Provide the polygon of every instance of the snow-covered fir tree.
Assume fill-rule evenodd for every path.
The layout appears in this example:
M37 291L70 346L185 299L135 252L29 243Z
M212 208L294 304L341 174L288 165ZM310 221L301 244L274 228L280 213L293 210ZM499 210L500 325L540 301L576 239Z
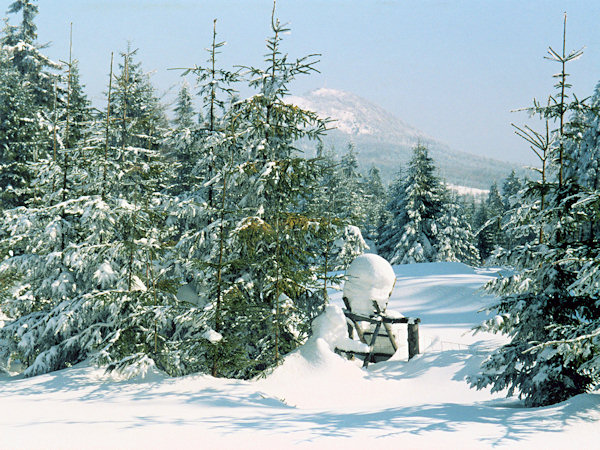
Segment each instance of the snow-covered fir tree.
M556 127L552 132L536 132L532 128L518 129L532 145L542 163L542 179L521 190L514 207L508 214L507 222L519 238L530 237L527 241L510 249L497 252L496 261L515 267L514 275L496 280L490 286L491 291L501 296L501 300L491 309L498 315L480 328L508 334L511 341L491 354L482 366L482 373L470 380L475 387L492 386L493 391L508 389L509 394L518 393L529 407L555 403L595 388L600 380L599 364L600 309L598 305L598 267L598 234L584 232L598 220L597 193L588 182L590 162L584 154L597 155L597 132L598 112L594 107L586 110L575 97L570 97L565 65L581 55L581 51L565 52L565 37L563 33L563 50L559 53L550 48L550 57L562 66L557 76L556 92L545 107L536 101L530 111ZM573 113L569 122L567 115Z
M463 219L459 219L459 206L451 197L435 173L435 166L425 147L419 145L413 149L413 156L403 177L397 179L390 188L388 211L390 215L380 234L379 248L383 256L393 263L413 263L443 260L461 260L467 262L473 262L479 257L473 243L473 235L467 222Z
M437 238L438 244L437 260L442 261L453 261L462 262L473 265L477 265L480 260L479 252L475 244L475 237L467 218L461 213L464 208L459 201L457 197L448 192L444 205L442 214L439 220L439 234Z
M332 151L323 155L324 169L319 182L319 187L311 199L312 204L311 209L319 220L320 225L319 232L324 242L323 251L317 255L321 260L321 265L323 269L324 287L329 283L333 285L337 282L341 282L342 276L333 275L331 271L343 272L354 259L368 248L359 225L364 225L357 220L344 214L353 209L360 210L360 205L348 205L348 202L358 200L356 196L348 194L348 183L344 181L343 168L334 157Z
M502 183L502 201L503 201L505 210L507 210L514 206L514 201L519 192L523 186L523 182L516 174L514 169Z
M400 169L388 189L387 196L387 202L378 223L378 233L377 246L379 254L388 259L392 254L400 239L403 224L407 222L407 217L404 199L403 183L404 177L404 172Z
M197 147L198 130L199 126L195 120L196 114L193 105L193 99L189 84L184 80L179 90L174 111L174 118L172 122L172 128L167 139L167 143L170 153L170 159L174 162L173 179L171 182L170 191L174 196L190 190L192 180L190 176L191 168L195 163L194 153Z
M381 178L380 171L376 166L372 166L369 170L363 184L365 210L364 229L366 237L374 241L378 240L378 225L382 219L383 211L387 202L387 194Z
M306 338L314 302L323 302L318 284L317 268L311 266L314 249L320 246L317 231L319 224L309 216L308 204L318 181L319 169L316 161L303 158L294 144L301 138L316 139L325 129L325 123L315 115L285 102L289 84L296 76L314 70L315 57L311 55L290 61L280 48L281 37L288 29L273 16L271 25L273 34L267 41L266 65L265 69L250 67L247 71L250 86L258 91L255 95L236 104L237 112L242 122L240 138L246 161L238 166L242 175L232 187L233 195L241 195L239 204L242 215L233 231L232 246L229 250L242 265L237 267L238 281L232 294L236 296L236 311L227 314L224 338L244 345L246 368L240 375L249 376L278 362L281 355L293 349Z
M478 206L474 217L474 224L478 251L482 260L486 261L498 246L506 246L507 234L504 229L503 219L506 208L505 204L498 190L496 183L492 183L488 195L485 201Z
M18 0L10 3L8 13L21 15L20 25L10 25L7 20L0 39L0 125L0 191L1 207L23 205L29 196L25 189L34 175L29 172L27 163L44 157L51 149L51 116L55 95L54 88L57 78L56 72L62 67L41 53L42 48L37 42L37 28L34 21L38 9L35 1Z
M350 222L362 227L365 222L366 214L366 207L364 185L364 181L362 175L359 170L356 149L354 144L350 143L347 148L347 151L341 156L336 173L338 177L338 187L337 191L338 203L338 207L337 214L349 220Z
M166 277L164 223L157 205L161 203L160 156L151 137L153 110L136 115L129 96L145 91L135 84L144 81L128 75L130 53L125 53L122 70L117 78L116 107L121 123L106 120L105 145L88 148L75 138L77 129L83 123L76 120L77 102L73 102L72 63L67 78L67 108L64 123L57 130L57 156L35 164L39 197L31 207L6 210L2 230L5 244L16 251L2 263L1 272L16 271L20 276L10 295L2 299L2 310L13 320L0 331L10 345L5 350L5 356L20 358L26 365L25 375L33 375L61 368L92 356L98 361L119 368L148 363L150 355L165 367L164 351L173 335L185 332L175 321L176 305L169 281ZM80 164L87 152L101 164ZM152 104L136 97L137 106Z
M209 56L206 66L199 66L186 70L183 74L194 73L197 77L202 106L199 116L203 118L199 124L193 125L188 116L184 122L182 115L190 116L192 110L184 105L189 101L180 93L178 118L186 131L182 136L188 162L181 166L179 193L169 212L178 234L173 256L176 266L177 275L183 285L180 289L189 290L199 309L189 311L203 321L217 339L199 340L194 344L196 370L209 371L213 375L233 374L246 366L243 356L239 357L241 344L233 339L221 339L225 312L233 300L232 287L238 277L235 271L235 264L231 252L231 233L239 217L237 213L239 198L232 192L242 151L239 145L238 119L230 108L235 92L233 86L238 80L237 74L217 67L217 56L225 42L217 42L216 20L213 25L213 41L208 50Z

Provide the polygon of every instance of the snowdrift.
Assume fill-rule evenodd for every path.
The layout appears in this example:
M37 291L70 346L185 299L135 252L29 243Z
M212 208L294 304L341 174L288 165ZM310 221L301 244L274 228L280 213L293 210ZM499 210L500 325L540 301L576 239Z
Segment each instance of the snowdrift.
M492 269L476 269L457 263L438 263L393 267L397 281L388 307L407 315L421 317L421 354L407 363L403 347L389 361L373 364L366 369L333 353L332 342L345 337L338 326L342 293L334 292L332 305L315 335L302 347L285 357L281 365L263 378L249 382L214 378L203 375L169 379L149 364L145 375L131 380L119 380L106 376L102 370L84 364L57 372L26 379L0 374L0 448L209 448L399 448L590 448L596 445L600 415L600 393L581 395L553 407L525 409L517 399L470 389L463 379L476 370L488 351L503 342L501 337L485 334L471 335L470 328L484 318L477 311L493 300L478 289L497 272Z

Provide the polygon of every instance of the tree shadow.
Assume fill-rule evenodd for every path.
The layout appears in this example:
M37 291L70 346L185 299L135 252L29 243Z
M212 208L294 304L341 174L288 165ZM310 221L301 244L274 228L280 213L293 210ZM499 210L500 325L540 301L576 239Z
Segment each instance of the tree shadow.
M368 432L370 437L377 439L406 435L423 435L430 432L458 432L473 427L476 431L480 425L495 426L498 431L493 437L489 432L477 438L484 445L494 446L515 443L538 432L561 433L570 421L596 421L594 415L600 408L600 395L585 394L585 401L578 401L537 409L521 408L515 403L507 404L488 402L471 405L451 403L429 404L407 407L389 408L370 412L306 411L298 409L283 410L279 407L257 410L252 414L241 417L204 415L200 417L170 418L148 415L136 417L126 428L141 428L152 425L193 426L208 426L227 434L252 430L266 432L289 433L292 440L294 433L305 433L310 430L309 437L303 436L302 442L312 442L322 438L347 438Z

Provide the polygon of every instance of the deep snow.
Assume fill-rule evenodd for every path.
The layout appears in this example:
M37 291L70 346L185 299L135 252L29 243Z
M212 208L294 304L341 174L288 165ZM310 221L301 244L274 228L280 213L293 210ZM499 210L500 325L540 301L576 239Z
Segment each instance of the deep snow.
M407 363L405 346L389 361L370 365L367 370L334 354L324 339L311 339L265 378L249 382L214 378L203 375L169 378L151 368L144 377L121 382L105 375L102 370L83 364L57 372L28 379L0 376L0 448L290 448L487 448L598 448L600 409L600 393L580 395L566 402L546 408L525 409L517 399L470 389L464 381L465 376L474 372L488 351L502 342L502 337L486 334L471 335L469 329L484 318L476 312L492 299L477 289L496 273L491 269L474 269L458 263L435 263L394 267L397 281L388 307L408 316L421 318L421 354ZM341 305L341 291L332 295L334 304Z

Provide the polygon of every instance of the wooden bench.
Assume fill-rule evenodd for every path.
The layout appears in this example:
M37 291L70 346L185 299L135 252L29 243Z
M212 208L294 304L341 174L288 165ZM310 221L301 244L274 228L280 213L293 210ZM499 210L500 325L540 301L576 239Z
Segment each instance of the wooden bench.
M377 302L373 302L374 310L371 315L358 314L351 311L350 305L348 299L344 297L343 300L346 307L343 311L346 317L349 319L348 330L350 338L353 338L355 330L360 341L369 346L369 352L362 352L339 350L344 353L360 355L364 357L363 367L367 367L370 362L378 362L387 360L397 351L398 347L391 325L398 323L406 323L408 326L408 340L409 360L419 353L419 334L418 327L420 322L420 318L392 317L386 315L381 311ZM360 323L367 323L366 328Z

